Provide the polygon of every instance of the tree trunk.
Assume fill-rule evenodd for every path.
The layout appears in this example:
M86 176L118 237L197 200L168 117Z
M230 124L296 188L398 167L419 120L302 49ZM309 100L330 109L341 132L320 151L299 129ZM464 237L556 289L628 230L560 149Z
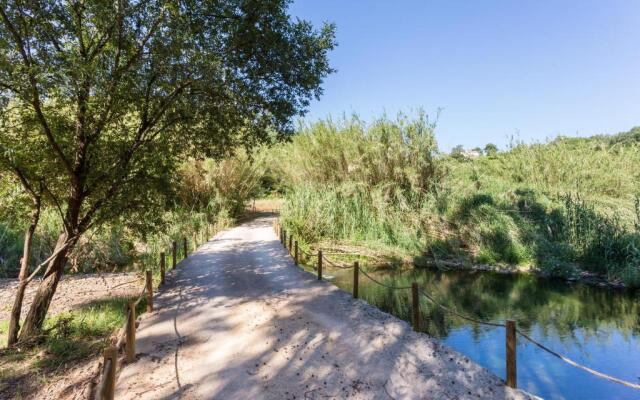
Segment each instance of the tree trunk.
M19 341L24 341L35 336L40 332L50 304L64 269L68 252L71 250L71 245L65 249L59 252L49 263L45 272L45 277L40 284L23 325L19 337ZM59 236L54 253L63 246L67 238L67 234L63 233Z
M28 274L31 247L33 238L40 216L40 200L39 197L35 200L35 207L32 214L32 221L25 234L23 249L23 255L21 259L21 263L19 275L19 282L10 318L7 345L10 346L17 342L18 334L20 327L20 319L24 295L28 282L26 281Z

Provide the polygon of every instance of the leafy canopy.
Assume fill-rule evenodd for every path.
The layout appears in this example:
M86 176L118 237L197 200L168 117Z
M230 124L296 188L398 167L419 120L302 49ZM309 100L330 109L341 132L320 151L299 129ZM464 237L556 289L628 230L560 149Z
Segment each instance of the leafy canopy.
M334 45L333 25L325 25L318 31L305 21L292 21L287 13L288 0L112 0L43 0L35 2L0 0L0 169L20 173L33 185L42 185L48 202L59 210L67 233L81 233L94 224L135 213L139 216L154 217L149 211L167 185L177 162L187 155L221 156L237 145L250 146L266 140L274 130L282 137L291 131L291 118L304 111L311 99L320 95L322 79L331 71L326 54Z

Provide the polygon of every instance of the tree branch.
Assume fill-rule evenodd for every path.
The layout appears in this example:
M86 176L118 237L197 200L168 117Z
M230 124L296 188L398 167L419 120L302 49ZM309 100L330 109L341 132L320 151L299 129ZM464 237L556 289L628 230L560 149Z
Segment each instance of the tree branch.
M3 9L0 8L0 15L7 28L13 37L24 64L27 69L27 75L31 86L32 96L31 102L47 139L54 151L58 156L71 176L73 174L73 170L69 161L59 145L56 141L52 133L48 123L42 111L39 91L37 85L37 80L33 72L33 67L31 59L25 48L23 39Z

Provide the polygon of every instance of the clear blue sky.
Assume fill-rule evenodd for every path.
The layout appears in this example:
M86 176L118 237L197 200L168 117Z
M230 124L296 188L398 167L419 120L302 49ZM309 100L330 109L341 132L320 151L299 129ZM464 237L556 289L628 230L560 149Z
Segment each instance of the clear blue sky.
M433 116L442 107L436 134L441 149L446 150L460 143L468 148L493 142L504 148L509 136L516 134L524 141L543 141L559 134L585 136L603 133L616 133L640 124L640 1L545 0L541 1L455 0L423 1L343 0L295 0L290 9L291 15L319 24L326 21L336 23L338 46L329 57L337 72L326 80L322 100L313 103L306 118L312 120L354 112L367 120L384 112L393 116L399 111L409 111L422 108Z

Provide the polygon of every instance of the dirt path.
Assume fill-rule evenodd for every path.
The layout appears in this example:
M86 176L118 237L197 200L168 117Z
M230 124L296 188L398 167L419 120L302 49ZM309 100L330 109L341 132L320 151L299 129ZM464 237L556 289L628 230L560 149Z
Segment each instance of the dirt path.
M118 382L116 398L121 399L377 399L512 399L529 398L526 394L506 388L498 378L461 355L423 334L414 333L406 323L371 306L295 267L273 232L270 219L261 218L224 232L189 256L172 275L158 297L156 311L144 318L138 331L137 344L138 360L122 370Z

